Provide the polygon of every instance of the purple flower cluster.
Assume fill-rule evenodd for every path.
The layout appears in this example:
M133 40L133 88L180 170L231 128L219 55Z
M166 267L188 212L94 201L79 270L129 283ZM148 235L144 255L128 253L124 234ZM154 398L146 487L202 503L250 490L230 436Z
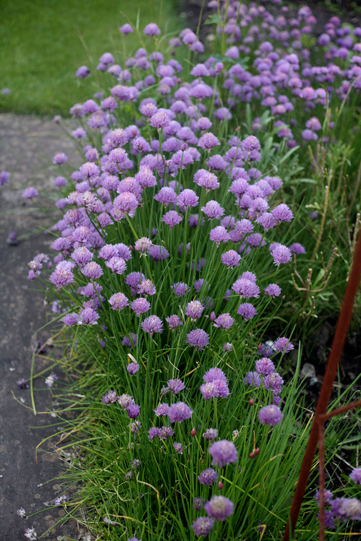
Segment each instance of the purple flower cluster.
M316 22L309 8L301 8L295 20L285 10L277 17L258 3L208 1L209 9L217 9L224 22L217 29L227 47L221 61L212 56L193 62L205 47L193 31L186 29L169 41L170 50L163 54L155 46L152 53L141 47L120 66L111 53L103 53L96 68L114 81L107 95L98 93L82 104L76 104L70 114L82 120L71 136L83 145L84 163L70 175L65 154L56 154L52 163L63 170L54 182L62 195L55 205L62 216L50 230L56 236L50 248L58 253L51 260L40 254L30 264L29 278L34 279L49 268L49 280L57 290L66 288L69 311L61 318L64 324L83 334L85 324L103 361L105 353L124 363L125 385L149 383L138 374L141 366L150 371L152 382L169 381L159 392L160 400L152 405L157 423L167 423L148 430L148 436L173 461L189 460L189 446L199 444L195 427L190 432L189 442L184 439L184 426L178 426L193 417L198 417L198 407L191 402L174 402L182 391L183 400L188 400L189 376L207 362L208 352L218 363L233 361L238 353L237 334L248 333L267 308L278 303L261 297L261 272L256 278L253 261L267 259L277 267L305 254L305 248L296 242L288 246L270 240L281 237L295 216L282 200L280 178L266 175L262 170L262 148L256 133L263 129L264 116L253 120L252 134L242 138L238 130L232 133L234 119L248 102L266 110L275 118L276 138L292 149L300 140L312 142L324 136L319 116L331 98L346 99L351 86L361 88L361 45L354 42L361 37L354 30L352 38L333 21L329 23L317 43L324 56L322 65L313 66L307 49L301 43ZM282 422L280 406L283 378L276 372L275 352L288 353L295 347L284 336L277 339L272 346L262 346L253 371L242 380L270 402L257 412L260 423L273 427ZM202 446L210 443L209 451L214 468L205 466L197 478L207 491L219 480L217 469L238 462L238 451L232 440L218 439L218 429L205 429ZM234 513L234 504L226 496L210 494L208 502L198 497L194 509L203 508L207 516L197 518L191 526L196 536L207 537L217 521L224 521ZM142 427L139 421L141 407L128 395L109 391L102 398L102 404L120 406L131 420L124 450L138 450ZM213 408L210 399L227 398L230 394L227 377L221 368L211 368L202 376L200 408ZM356 499L339 499L332 502L332 516L341 520L358 517L361 512ZM190 81L180 79L183 66L174 58L174 48L185 47L193 57ZM145 47L158 44L161 31L154 22L144 27ZM281 296L281 287L274 282L264 287L264 295L273 299ZM309 116L301 126L295 122L292 111L302 106ZM158 376L159 370L177 369L179 377ZM82 79L91 75L86 65L78 69L76 76ZM22 196L30 200L38 195L35 188L28 188ZM349 475L355 483L361 484L358 468ZM146 390L151 400L158 400L156 387ZM128 23L119 29L124 36L134 31ZM190 371L182 371L189 359L196 359ZM9 181L9 174L0 173L0 185ZM219 426L220 437L225 437L226 424ZM132 348L139 364L129 352L117 347ZM252 65L242 62L245 56L252 58ZM231 401L218 401L219 409ZM135 472L126 473L130 482ZM159 368L162 358L167 369ZM175 435L182 443L170 440ZM227 303L227 313L220 303Z
M227 398L230 393L228 386L228 382L226 377L224 373L221 369L216 368L212 368L202 377L205 382L200 388L202 395L205 400L209 400L212 398Z

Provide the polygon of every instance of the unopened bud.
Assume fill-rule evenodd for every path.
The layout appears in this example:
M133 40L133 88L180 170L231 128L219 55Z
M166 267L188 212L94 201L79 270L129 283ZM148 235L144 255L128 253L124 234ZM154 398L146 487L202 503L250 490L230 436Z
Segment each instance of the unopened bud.
M252 398L250 399L249 400L249 405L251 405L251 407L254 403L254 399Z
M219 482L218 485L218 489L221 489L219 490L223 489L224 486L222 482Z
M249 455L249 458L253 459L255 457L255 453L253 452L252 451Z
M196 430L194 429L192 429L190 433L193 438L196 434Z

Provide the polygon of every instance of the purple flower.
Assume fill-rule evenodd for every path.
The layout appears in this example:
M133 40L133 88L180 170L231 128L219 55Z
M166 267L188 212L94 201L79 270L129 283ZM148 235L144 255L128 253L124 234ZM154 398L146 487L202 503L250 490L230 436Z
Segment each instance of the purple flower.
M62 187L66 185L67 184L67 180L63 177L59 176L60 177L56 177L56 179L54 181L54 186L57 187Z
M357 484L361 485L361 468L355 468L351 473L349 477L350 477L351 480Z
M324 490L324 498L325 504L326 504L330 505L332 502L333 495L331 491L327 490ZM317 504L319 504L319 490L316 490L315 497Z
M134 404L134 400L130 395L124 394L119 397L118 398L118 404L125 409L129 406L129 405Z
M209 517L216 519L216 520L225 521L227 517L232 516L234 508L234 504L227 498L222 496L215 496L203 506Z
M136 316L138 317L142 314L147 312L150 308L150 303L144 298L141 298L134 300L131 305L131 309L135 312Z
M151 169L147 166L142 166L139 171L135 176L136 181L138 182L142 189L146 188L150 188L156 186L157 182L155 177L153 174Z
M177 195L175 191L170 187L163 187L154 197L155 200L165 205L166 206L171 203L176 203L177 199Z
M214 327L219 328L226 330L230 328L233 324L235 320L231 317L229 313L225 313L216 318L213 325Z
M168 389L171 390L173 395L175 395L185 389L185 386L183 382L179 379L172 379L168 381Z
M189 317L194 321L200 318L204 309L203 305L198 301L196 300L197 301L192 301L187 305L185 313L187 317Z
M220 145L220 143L216 136L210 132L208 132L203 135L199 140L197 146L205 150L209 150L215 147L216 146Z
M265 294L270 296L271 297L278 297L281 293L281 288L276 284L269 284L265 289Z
M31 187L25 189L22 195L23 198L28 199L32 199L38 196L38 192L35 188Z
M178 212L171 210L173 211L169 211L162 217L161 221L162 221L172 229L174 227L179 224L182 220L183 218L178 213Z
M151 280L142 280L141 284L137 287L137 292L139 295L143 295L147 296L147 295L151 296L155 295L156 291L156 289L154 285Z
M203 485L211 486L212 484L217 482L218 476L217 472L212 468L207 468L201 472L200 476L198 476L198 481Z
M261 379L258 373L256 372L248 372L247 375L243 380L245 384L253 387L256 388L260 387L261 383Z
M246 278L240 277L232 286L232 290L237 294L245 298L258 298L260 291L258 286L252 281Z
M161 32L157 25L154 23L149 23L144 29L144 33L146 36L150 36L152 37L160 34Z
M54 501L54 505L57 506L63 505L69 498L65 495L61 495L61 496L56 498Z
M214 525L214 520L210 518L206 517L198 517L192 525L192 528L194 532L194 533L198 538L199 536L206 537L210 533ZM202 507L197 505L198 510Z
M204 399L208 400L212 398L227 398L230 394L228 386L226 382L220 379L215 381L204 383L206 384L201 385L200 390Z
M99 278L103 273L102 269L98 263L92 261L84 266L82 269L82 274L88 278L94 280Z
M222 349L225 353L231 353L229 352L233 351L233 345L231 343L227 342L223 344Z
M176 295L179 297L180 297L186 294L188 290L188 285L182 282L179 282L175 284L171 286L171 287Z
M206 189L206 193L207 193L211 190L215 190L215 189L219 188L220 185L218 180L215 174L209 172L204 170L199 170L194 176L194 182L200 186L201 187Z
M350 520L361 520L361 503L358 499L354 498L337 498L332 502L331 506L331 510L332 514L343 521Z
M297 255L303 254L307 253L306 252L305 248L300 244L298 243L294 243L290 246L289 250Z
M84 246L80 246L71 254L71 258L81 267L88 263L92 260L93 256L92 252L90 252L90 250Z
M260 410L258 415L259 419L262 424L266 424L270 426L275 426L279 424L282 420L283 419L283 415L279 407L274 405L270 405L264 407Z
M211 429L207 429L205 433L203 433L204 440L205 439L211 441L212 441L218 437L218 431L217 429L209 428Z
M162 261L171 256L167 250L164 246L154 245L155 246L151 246L148 253L149 253L149 257L157 262Z
M225 440L220 440L220 441L213 443L209 450L212 457L212 465L217 465L221 468L231 463L235 463L238 459L238 455L237 450L233 442Z
M112 305L111 306L112 310L123 310L127 305L128 307L128 300L126 296L122 293L117 293L112 295L108 302Z
M221 242L225 243L229 241L230 240L230 236L226 229L222 226L218 226L216 227L210 231L210 240L214 242L216 242L217 247L219 246Z
M277 225L277 220L275 216L273 216L273 214L265 212L266 213L261 214L256 220L257 223L261 225L264 229L265 231L269 230L273 228Z
M230 120L232 117L232 115L229 110L225 107L220 107L222 108L219 108L215 111L214 116L219 120Z
M149 238L145 237L141 237L143 238L139 239L136 241L134 246L136 251L141 252L139 253L143 254L148 251L152 244L152 242Z
M140 406L134 404L130 404L126 409L129 418L132 419L139 417L140 411Z
M181 443L177 442L176 441L173 445L173 447L178 454L183 454L183 448Z
M130 375L134 375L135 374L139 371L140 367L138 363L134 362L127 364L127 371Z
M286 204L280 204L272 210L272 214L276 219L279 222L283 221L287 222L291 222L293 218L294 217L292 212Z
M229 192L233 193L236 196L240 198L247 190L249 185L248 184L247 180L243 178L240 178L233 181L230 188L229 187ZM247 233L250 231L246 231Z
M177 204L178 206L182 206L187 210L189 209L188 208L197 206L198 204L199 199L197 195L193 190L189 189L184 189L186 190L181 191L177 199Z
M275 367L272 361L268 358L264 357L256 362L256 372L261 375L264 376L268 376L274 372L275 371Z
M80 311L80 318L79 316L78 324L89 325L95 325L97 320L98 318L99 320L99 314L91 308L88 307Z
M161 404L160 403L154 411L156 415L156 416L160 417L163 416L167 416L168 414L169 407L168 404L164 403Z
M209 71L205 65L203 64L198 64L192 69L191 74L194 77L205 77L210 75Z
M119 29L120 32L126 35L134 32L133 29L130 24L126 23L121 27Z
M217 368L212 368L203 376L203 380L207 383L210 383L216 381L216 380L220 380L226 383L227 383L227 379L224 373L221 369Z
M289 249L285 246L280 244L274 248L271 252L271 254L274 260L275 265L278 266L282 264L288 263L291 259L291 253Z
M119 397L117 395L115 391L110 390L110 391L103 396L101 400L102 400L102 403L107 404L111 404L117 401Z
M204 330L200 329L197 329L192 331L187 335L186 342L188 344L195 347L196 349L201 351L208 345L209 341L209 336Z
M306 141L317 140L318 138L317 134L313 132L313 131L309 129L306 129L302 131L302 136Z
M283 379L278 373L274 372L265 377L263 380L263 384L265 388L271 390L274 396L275 395L276 396L280 394L282 389Z
M219 204L217 201L212 200L207 202L205 206L201 208L202 212L209 218L209 220L215 219L219 219L223 216L225 211L224 210Z
M171 423L178 422L180 423L187 419L190 419L193 412L192 411L189 407L189 406L182 402L179 402L174 404L169 408L168 412L168 416L171 422Z
M155 438L160 436L160 429L156 427L153 427L149 429L148 434L148 438L149 440L153 440Z
M142 323L141 326L144 332L152 334L155 333L161 333L163 330L163 324L160 318L154 315L147 317Z
M121 258L117 257L113 257L108 261L106 261L106 266L111 269L112 272L120 275L124 273L126 269L126 265L125 261Z
M281 337L276 340L273 346L275 349L281 353L287 353L294 349L294 347L292 343L287 338L283 337Z
M161 428L159 436L161 440L164 440L173 436L174 434L174 432L172 428L168 426L165 426Z
M215 155L210 157L206 163L210 169L218 171L224 171L227 167L227 163L223 158L221 155Z
M250 136L248 137L242 141L241 145L244 149L246 152L259 151L261 148L261 146L258 139L254 136Z
M115 246L118 252L118 256L126 261L130 260L132 256L131 257L131 252L129 248L124 244L121 243L116 245Z
M9 182L10 178L10 173L3 171L1 172L0 173L0 186L1 186Z
M138 206L138 201L136 197L133 193L129 192L123 192L113 200L113 207L121 212L121 216L125 217L126 213L128 213L130 217L134 217L135 211Z
M165 113L163 111L159 111L153 115L150 119L150 125L153 127L160 129L169 126L170 122L169 116Z
M80 78L81 79L86 78L84 77L90 76L90 71L88 67L86 66L80 66L76 72L76 77Z
M76 313L70 313L72 314L68 314L61 319L62 322L69 327L74 325L78 323L79 317Z
M66 268L58 267L50 276L50 280L56 287L58 289L73 282L74 280L74 276L70 269Z
M253 305L249 303L242 303L239 307L237 311L237 314L241 316L247 321L253 318L257 313L257 312Z
M177 327L182 325L183 324L178 315L172 315L167 318L166 319L167 322L170 328L170 329L174 330Z
M16 382L20 390L21 389L29 389L29 385L27 380L25 378L21 378L16 381L18 382Z
M125 346L132 348L137 346L137 335L133 333L129 333L129 337L124 337L122 341L122 345Z
M58 165L62 164L66 162L68 158L67 157L64 153L59 153L54 156L53 161L54 164Z
M230 268L232 268L236 266L239 266L239 262L241 258L241 257L237 252L233 250L230 250L221 255L221 260L224 265Z

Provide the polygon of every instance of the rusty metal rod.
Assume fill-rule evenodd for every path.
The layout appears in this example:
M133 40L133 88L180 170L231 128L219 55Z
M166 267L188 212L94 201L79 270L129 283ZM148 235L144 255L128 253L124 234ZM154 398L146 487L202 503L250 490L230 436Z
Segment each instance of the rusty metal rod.
M318 419L319 448L319 511L319 541L325 541L325 476L325 464L324 441L324 416L319 416Z
M283 538L283 541L289 541L292 537L297 521L310 473L318 442L318 416L326 413L332 390L332 386L335 378L345 342L352 315L354 303L361 277L361 235L360 233L357 245L350 275L347 284L341 309L338 320L324 379L317 404L315 416L311 429L309 439L302 464L298 481L293 499L288 522L287 522Z

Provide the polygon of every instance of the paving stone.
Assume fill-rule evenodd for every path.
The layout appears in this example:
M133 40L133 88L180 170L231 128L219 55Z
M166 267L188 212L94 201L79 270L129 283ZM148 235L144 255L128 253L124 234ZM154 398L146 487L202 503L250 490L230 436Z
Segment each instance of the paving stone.
M41 228L46 229L50 222L38 211L33 212L34 204L21 198L22 191L29 185L39 190L48 190L54 178L60 174L52 163L52 157L58 152L65 152L74 166L80 162L80 157L75 153L72 141L64 136L61 127L49 120L3 113L0 117L0 171L8 171L12 173L11 183L0 187L0 321L1 325L0 350L0 541L25 541L24 529L34 526L39 536L51 527L50 539L65 535L76 540L78 528L74 523L55 527L61 509L48 510L43 503L52 501L61 493L58 480L60 462L51 454L39 451L36 461L35 450L38 444L53 433L56 428L41 428L45 425L54 423L54 419L45 414L34 415L31 406L30 390L19 390L15 382L21 377L29 377L32 353L31 346L35 339L46 340L49 336L49 330L37 331L46 321L46 315L49 308L44 306L44 294L38 291L34 283L27 280L28 263L37 253L49 251L51 237L42 233L31 233ZM38 412L47 412L52 405L50 391L39 391L34 395ZM16 246L8 246L6 240L10 231L17 231L18 235L30 235ZM45 512L26 520L20 519L15 512L22 506L29 515L45 508ZM47 361L40 358L36 362L36 372L46 367ZM50 203L41 196L40 201L45 205ZM44 387L44 382L37 381L36 386Z

